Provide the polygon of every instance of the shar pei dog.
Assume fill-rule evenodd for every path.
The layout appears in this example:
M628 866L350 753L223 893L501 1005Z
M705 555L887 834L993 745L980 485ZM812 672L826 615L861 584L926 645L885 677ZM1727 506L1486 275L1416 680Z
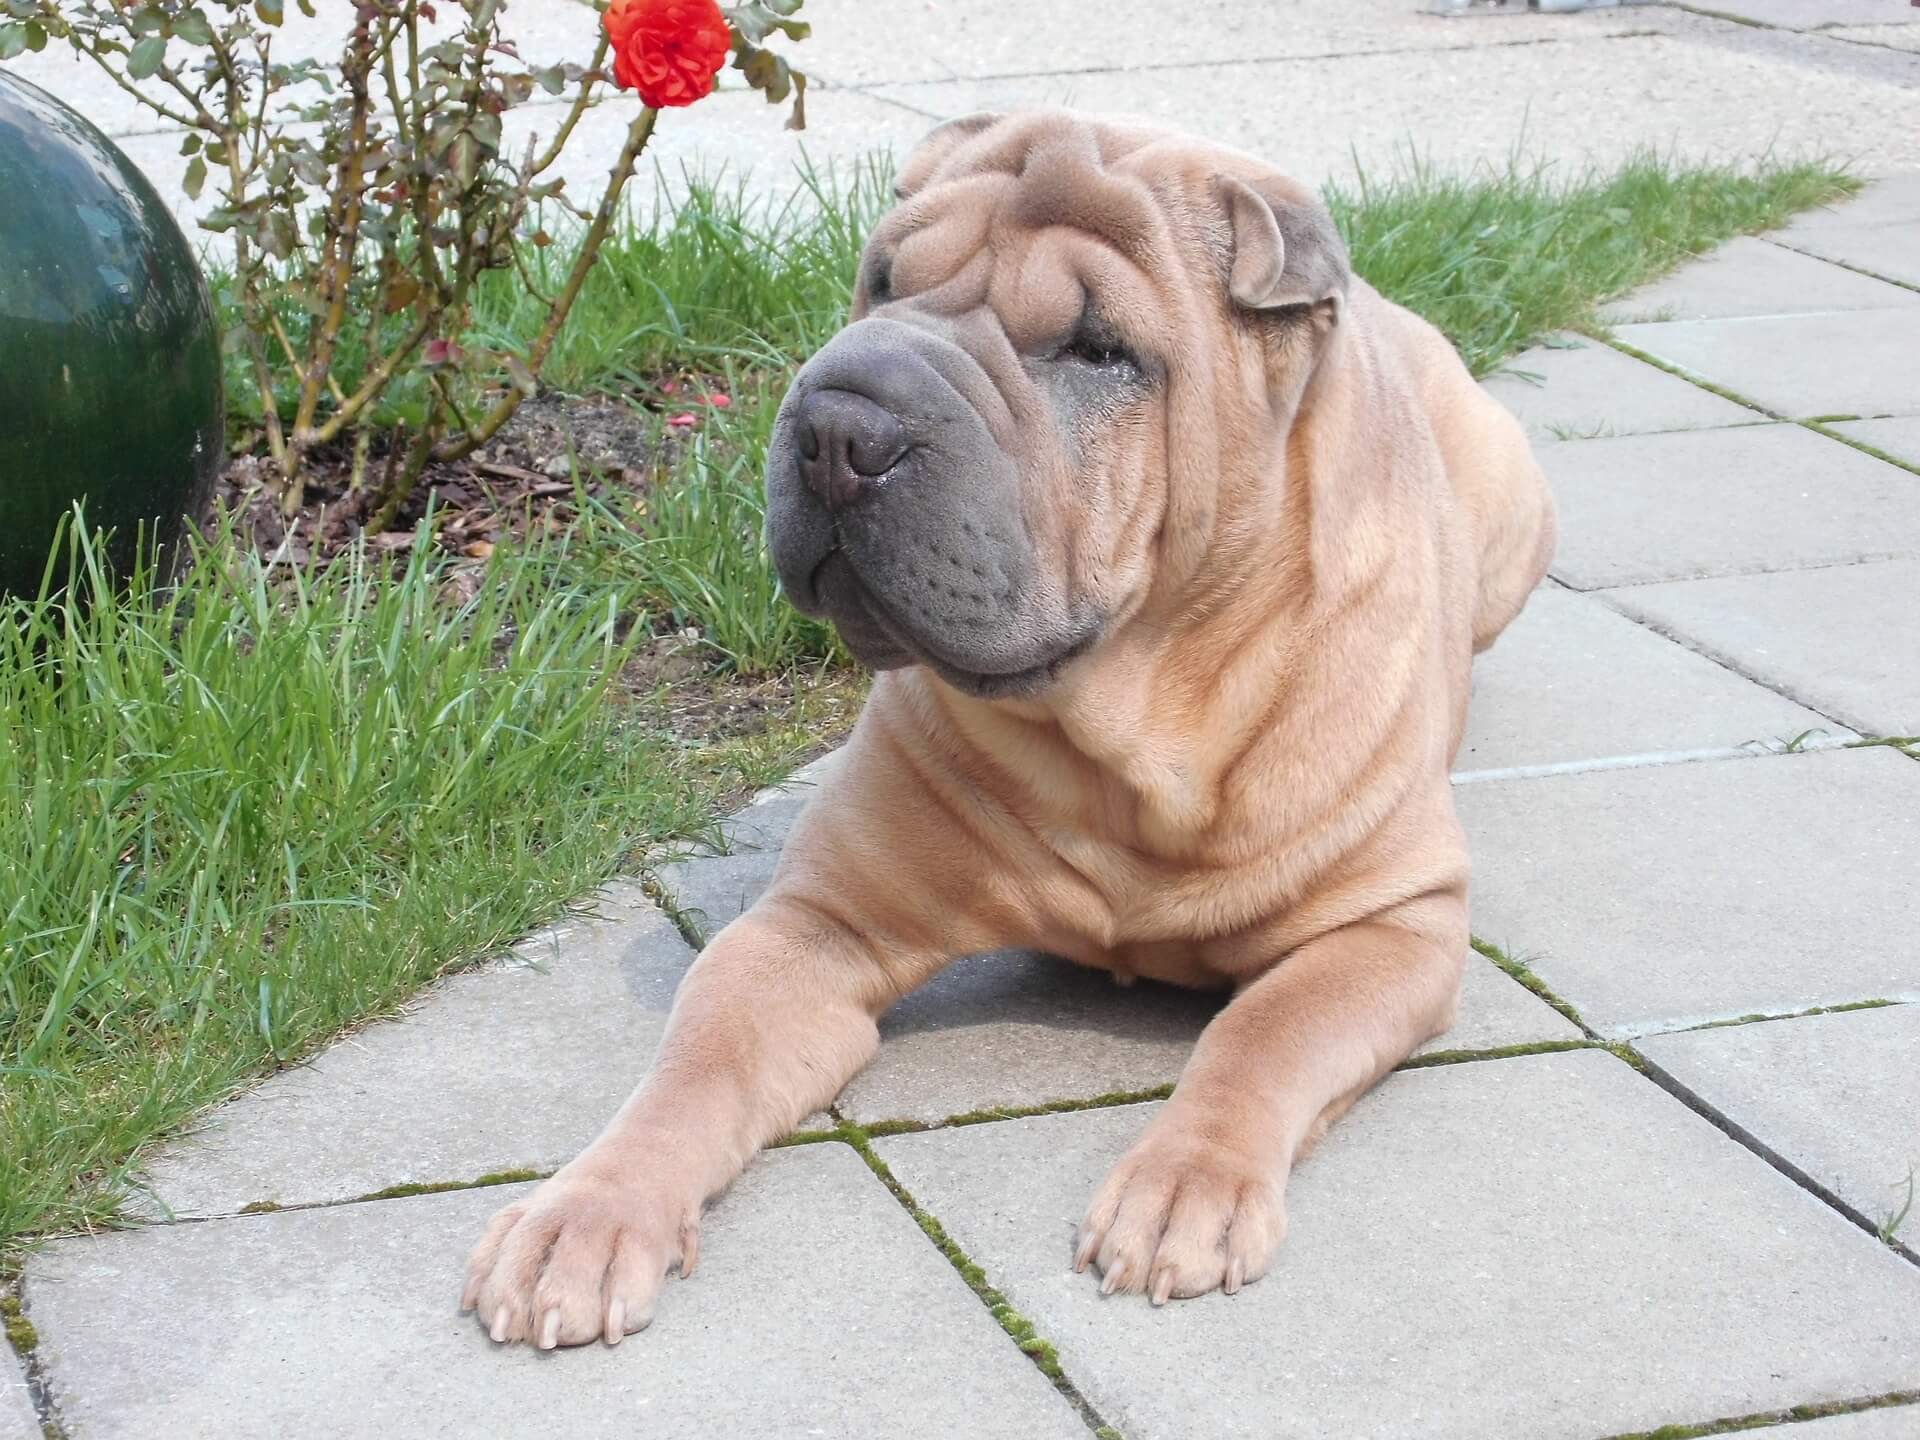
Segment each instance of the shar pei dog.
M1555 531L1550 496L1519 425L1480 390L1443 336L1354 275L1332 219L1311 191L1253 157L1152 128L1047 112L946 123L918 146L863 254L850 323L799 371L778 417L766 478L769 550L791 604L833 622L851 652L879 674L840 766L797 821L768 892L714 938L685 976L651 1072L597 1140L527 1198L499 1212L473 1252L464 1298L492 1339L550 1346L618 1339L648 1323L667 1271L693 1271L703 1206L765 1145L826 1104L877 1050L877 1017L957 956L1022 946L1115 974L1227 991L1167 1102L1092 1196L1067 1263L1156 1303L1256 1281L1282 1244L1289 1167L1360 1094L1453 1020L1468 943L1468 856L1447 773L1464 728L1472 658L1513 619L1548 565Z

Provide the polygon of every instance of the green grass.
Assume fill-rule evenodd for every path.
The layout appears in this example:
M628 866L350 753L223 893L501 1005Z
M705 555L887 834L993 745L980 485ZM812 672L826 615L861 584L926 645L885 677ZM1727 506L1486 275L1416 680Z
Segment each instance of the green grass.
M68 594L0 609L0 1157L0 1237L103 1219L134 1150L254 1072L301 1055L343 1027L393 1006L451 964L509 941L615 870L640 843L701 830L730 778L644 724L644 705L609 703L639 596L615 578L576 583L528 557L503 555L477 597L462 604L442 594L443 566L420 553L395 577L361 562L280 578L232 547L213 554L170 594L138 576L124 591L107 584L89 545L74 546L80 580Z
M841 708L855 690L835 668L832 635L781 604L764 555L759 480L773 413L796 362L841 324L862 234L885 202L884 175L869 168L770 212L725 186L698 186L674 217L623 227L585 292L546 378L559 387L627 393L678 367L723 375L736 403L675 449L665 480L631 505L589 507L573 533L524 551L501 550L476 598L461 600L424 545L398 574L362 561L287 574L220 540L179 589L110 585L81 544L73 595L0 603L0 1247L31 1233L109 1220L140 1149L240 1083L403 1001L424 981L529 930L656 840L698 832L725 796L778 775L806 743L823 695ZM1820 165L1674 171L1646 159L1613 176L1507 172L1454 181L1419 169L1330 195L1362 275L1437 322L1482 372L1550 328L1591 324L1593 303L1725 237L1845 192L1852 182ZM634 638L659 625L696 626L723 671L789 676L796 699L757 734L702 746L669 737L663 717L619 681ZM522 336L532 313L503 274L481 296L481 339Z
M1486 375L1518 349L1555 330L1590 328L1599 302L1633 287L1734 236L1778 226L1798 210L1843 198L1860 187L1837 166L1821 161L1764 161L1749 167L1682 164L1645 152L1614 170L1566 171L1512 161L1505 166L1453 177L1415 161L1387 174L1327 187L1326 198L1349 246L1355 268L1386 296L1425 316L1452 340L1475 375Z

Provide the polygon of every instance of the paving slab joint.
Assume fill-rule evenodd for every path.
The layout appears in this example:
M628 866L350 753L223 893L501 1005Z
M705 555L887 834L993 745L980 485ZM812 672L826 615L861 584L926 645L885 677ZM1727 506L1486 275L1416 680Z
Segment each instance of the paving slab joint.
M1664 7L1690 14L1754 29L1774 31L1782 28L1754 18L1693 4L1680 3L1676 0L1660 0Z
M1587 336L1625 355L1728 401L1753 411L1758 415L1777 422L1800 423L1740 393L1719 385L1618 338L1603 326L1582 331Z
M1736 1027L1785 1020L1793 1020L1854 1011L1892 1007L1906 1002L1881 999L1870 999L1825 1006L1819 1006L1791 1012L1761 1013L1757 1012L1733 1018L1715 1020L1660 1033L1665 1034L1691 1033L1697 1031Z
M1520 1043L1478 1050L1468 1049L1433 1051L1411 1057L1394 1068L1396 1072L1459 1064L1579 1050L1607 1048L1590 1039L1563 1039Z
M1087 1097L1053 1099L1032 1104L991 1106L952 1114L933 1120L889 1118L859 1122L848 1120L837 1108L830 1111L841 1123L836 1130L799 1131L774 1146L837 1140L849 1141L849 1132L858 1131L871 1139L922 1133L1052 1115L1154 1103L1170 1099L1176 1087L1173 1081L1143 1089L1109 1092ZM1409 1057L1394 1068L1396 1072L1578 1050L1613 1048L1589 1032L1586 1038L1533 1041L1497 1046L1433 1051ZM1533 992L1552 1003L1548 992L1535 981ZM1581 1023L1565 1008L1560 1012L1575 1023Z
M1603 1440L1691 1440L1885 1409L1920 1405L1920 1391L1896 1391L1873 1396L1838 1401L1809 1403L1782 1410L1762 1412L1692 1424L1673 1424L1646 1431L1626 1432L1607 1437Z
M1628 1044L1607 1047L1624 1057L1653 1082L1763 1161L1910 1264L1920 1267L1920 1252L1893 1236L1890 1222L1869 1216L1718 1109L1666 1069ZM1920 1392L1898 1392L1906 1398L1898 1403L1920 1402ZM1686 1431L1687 1435L1718 1433L1711 1431ZM1664 1440L1666 1432L1656 1432Z
M684 941L697 952L704 949L709 937L702 925L706 920L705 912L681 907L676 898L661 880L656 870L649 869L640 874L639 881L642 892L657 905L672 923Z
M1582 333L1621 353L1774 421L1796 425L1829 440L1835 441L1910 473L1920 474L1920 467L1869 443L1830 428L1831 424L1874 417L1852 416L1822 416L1799 419L1777 412L1745 395L1707 380L1615 337L1609 330L1594 328ZM1857 271L1879 281L1887 278L1867 271Z
M1862 440L1831 428L1831 424L1864 417L1816 417L1802 422L1802 427L1831 440L1837 441L1876 459L1916 475L1920 475L1920 464L1904 459Z
M19 1275L0 1272L0 1333L4 1334L5 1347L11 1350L26 1378L28 1396L46 1440L67 1440L67 1432L56 1407L49 1382L40 1358L38 1332L25 1312L24 1292Z
M1577 1027L1590 1042L1600 1043L1602 1037L1585 1022L1572 1005L1554 992L1532 970L1525 960L1511 955L1498 945L1476 936L1470 942L1473 950L1488 959L1509 976Z
M1877 281L1911 291L1920 292L1920 285L1870 269L1860 265L1803 249L1791 243L1791 239L1784 239L1762 234L1759 238L1777 247ZM1900 49L1899 54L1911 54ZM1873 42L1851 42L1865 44Z
M1816 715L1848 734L1858 734L1813 699L1805 697L1763 676L1730 654L1697 641L1675 626L1633 613L1622 605L1616 596L1594 591L1594 598L1624 618L1741 678ZM1872 737L1840 742L1836 745L1809 743L1812 732L1804 732L1797 739L1764 753L1764 758L1778 759L1821 752L1827 750L1885 743L1889 741ZM1895 748L1901 748L1901 739L1891 741ZM1757 758L1763 758L1763 752L1749 752ZM1819 569L1837 569L1846 567L1828 566Z
M869 1144L873 1131L857 1125L843 1126L843 1137L908 1213L1017 1346L1067 1400L1097 1440L1125 1440L1122 1432L1103 1417L1064 1371L1054 1346L1037 1332L1031 1321L1024 1317L989 1280L985 1272L951 1239L938 1219L921 1207Z

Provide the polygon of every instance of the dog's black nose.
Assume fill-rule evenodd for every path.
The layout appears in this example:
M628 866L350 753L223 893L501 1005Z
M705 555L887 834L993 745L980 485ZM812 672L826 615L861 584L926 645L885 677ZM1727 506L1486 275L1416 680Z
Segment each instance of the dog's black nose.
M902 425L888 410L861 395L845 390L821 389L804 396L797 411L795 436L801 477L810 490L832 510L851 505L871 489L873 482L895 468L909 448Z

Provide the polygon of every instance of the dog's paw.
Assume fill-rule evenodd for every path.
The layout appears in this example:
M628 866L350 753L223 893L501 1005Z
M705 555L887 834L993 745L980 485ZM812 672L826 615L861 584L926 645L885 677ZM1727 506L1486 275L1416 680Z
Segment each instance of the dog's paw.
M471 1257L460 1308L473 1311L494 1342L528 1341L544 1349L582 1344L602 1337L609 1345L649 1324L667 1270L675 1265L683 1277L691 1274L697 1257L699 1205L670 1201L639 1184L568 1167L540 1186L531 1196L496 1213Z
M1220 1287L1230 1294L1262 1276L1285 1233L1284 1175L1267 1173L1248 1157L1229 1154L1190 1137L1148 1134L1109 1172L1081 1225L1073 1266L1078 1272L1095 1263L1102 1276L1102 1294L1145 1292L1156 1306L1173 1297L1194 1297Z

